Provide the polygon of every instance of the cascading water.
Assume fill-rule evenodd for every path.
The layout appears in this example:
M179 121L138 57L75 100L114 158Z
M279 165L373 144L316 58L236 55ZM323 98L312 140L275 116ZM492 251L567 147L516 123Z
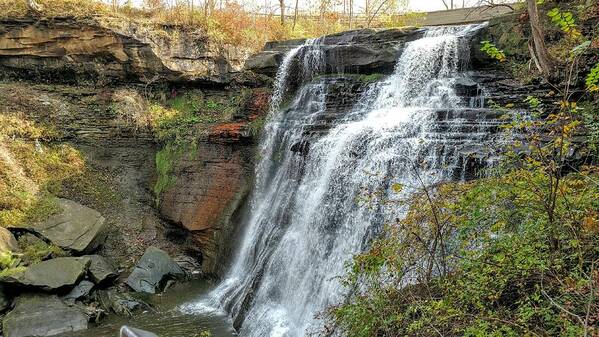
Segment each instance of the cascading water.
M302 336L317 328L315 315L330 305L340 302L346 294L339 281L345 270L345 264L355 254L365 249L371 239L385 223L401 215L404 210L374 202L364 205L357 201L366 192L377 197L397 197L391 186L397 182L405 187L401 193L407 196L418 186L461 177L464 170L463 155L459 150L486 137L485 130L472 133L465 140L461 132L466 119L460 116L476 108L468 106L471 100L456 95L455 84L465 76L463 70L468 61L470 36L479 26L430 28L422 38L409 43L398 61L393 75L369 86L351 112L335 122L333 127L323 135L306 139L307 128L326 113L327 80L312 78L322 65L318 62L322 57L318 40L313 40L288 52L278 72L271 114L262 145L261 160L256 170L257 182L251 200L251 209L241 247L226 278L210 295L210 301L187 305L185 310L199 310L208 304L222 308L232 316L242 336ZM278 108L285 95L291 64L299 59L304 65L301 73L306 83L300 86L288 108ZM309 144L304 151L291 151L298 144Z

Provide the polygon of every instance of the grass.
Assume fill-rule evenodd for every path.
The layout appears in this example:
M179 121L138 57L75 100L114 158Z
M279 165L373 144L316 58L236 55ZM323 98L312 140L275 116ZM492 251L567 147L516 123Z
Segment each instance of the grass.
M84 163L78 151L69 145L51 145L44 140L51 140L56 134L53 129L33 122L29 120L21 114L10 114L0 115L0 226L6 227L27 225L45 218L57 210L51 191L65 179L81 172Z

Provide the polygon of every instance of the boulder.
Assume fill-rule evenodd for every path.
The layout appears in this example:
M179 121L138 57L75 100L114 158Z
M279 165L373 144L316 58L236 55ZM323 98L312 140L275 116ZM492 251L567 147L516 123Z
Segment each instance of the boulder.
M61 298L68 301L74 301L81 298L86 296L89 295L94 286L95 286L94 283L86 280L83 280L77 285L66 295Z
M114 278L118 276L113 266L103 257L99 255L88 255L91 261L89 268L89 273L92 280L97 284L99 284L103 282Z
M128 278L127 283L131 288L138 292L155 293L162 291L167 281L176 278L180 278L185 276L184 272L170 256L164 251L154 247L149 247L141 258Z
M190 256L186 255L179 255L174 258L174 260L188 276L197 276L201 275L202 271L202 267L198 260Z
M15 309L6 315L3 321L3 328L4 336L9 337L26 337L51 336L63 333L72 332L87 329L88 325L88 318L83 312L76 308L68 306L55 296L43 295L38 294L34 295L26 295L19 297L16 301Z
M274 51L264 51L254 55L246 60L244 67L248 70L258 73L263 74L270 76L274 76L276 73L279 65L281 64L284 54L280 52Z
M113 290L104 290L97 292L97 300L102 308L108 312L113 312L118 315L122 317L131 317L133 314L133 312L142 308L148 308L149 305L139 300L134 298L128 294L124 293L119 293Z
M40 262L27 268L24 272L3 280L7 282L15 283L26 286L38 287L47 290L54 290L72 286L82 279L86 272L91 261L88 257L62 257Z
M0 227L0 252L19 252L20 250L18 243L13 234L7 229L3 227Z
M53 215L45 221L39 224L35 225L31 229L37 232L61 248L79 253L90 252L102 244L106 237L105 224L105 220L99 212L70 200L66 199L57 199L58 205L62 210L60 213Z

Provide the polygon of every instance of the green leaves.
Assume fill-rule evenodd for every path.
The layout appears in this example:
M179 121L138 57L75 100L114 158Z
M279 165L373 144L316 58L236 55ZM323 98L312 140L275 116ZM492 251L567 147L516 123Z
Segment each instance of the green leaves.
M582 37L582 34L578 30L573 16L571 12L563 12L558 8L554 8L546 14L551 18L551 21L561 29L565 33L571 38L576 40Z
M493 43L487 40L485 40L481 42L482 46L480 50L484 52L489 56L494 59L498 60L500 62L504 62L506 61L506 57L503 51L504 50L499 50Z
M595 92L599 91L599 63L597 63L591 70L591 71L587 76L585 82L587 90L592 91L590 92Z

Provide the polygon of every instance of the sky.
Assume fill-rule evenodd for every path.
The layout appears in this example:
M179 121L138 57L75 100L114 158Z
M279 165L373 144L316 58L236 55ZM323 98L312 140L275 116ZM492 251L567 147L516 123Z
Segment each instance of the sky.
M445 8L442 0L408 0L409 4L409 9L415 11L427 11L444 10ZM236 0L243 3L262 6L266 3L271 9L278 8L279 0ZM480 0L454 0L455 7L460 7L463 5L470 6L476 4ZM313 2L318 0L300 0L300 7L305 7L309 2ZM296 0L285 0L287 4L287 7L292 7ZM363 0L354 0L358 7L365 1ZM133 0L133 3L140 5L144 0ZM203 3L204 0L194 0L197 4ZM165 2L172 2L176 0L165 0ZM222 0L216 0L217 3ZM448 2L452 0L445 0Z

